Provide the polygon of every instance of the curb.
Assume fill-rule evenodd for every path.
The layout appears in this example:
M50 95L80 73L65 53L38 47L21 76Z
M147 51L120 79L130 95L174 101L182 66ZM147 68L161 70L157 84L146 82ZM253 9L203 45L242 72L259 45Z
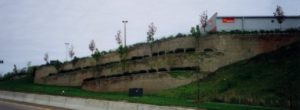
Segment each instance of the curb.
M5 91L0 90L0 98L9 100L38 104L43 105L52 106L70 109L83 110L200 110L198 109L190 108L176 107L164 106L160 106L145 104L134 103L115 101L109 101L92 99L78 98L70 97L58 96L48 95L44 95L28 93Z

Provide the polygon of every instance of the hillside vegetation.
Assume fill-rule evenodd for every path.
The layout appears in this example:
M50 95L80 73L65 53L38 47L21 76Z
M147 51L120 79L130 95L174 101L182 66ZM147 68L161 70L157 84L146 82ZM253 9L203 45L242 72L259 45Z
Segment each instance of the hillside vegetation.
M243 104L259 105L268 106L292 107L299 106L300 97L300 41L291 45L282 48L276 51L269 53L260 55L250 59L246 60L224 67L220 69L210 76L204 80L187 85L174 89L164 91L158 94L164 96L181 98L192 99L197 99L199 96L199 101L208 101L221 102Z

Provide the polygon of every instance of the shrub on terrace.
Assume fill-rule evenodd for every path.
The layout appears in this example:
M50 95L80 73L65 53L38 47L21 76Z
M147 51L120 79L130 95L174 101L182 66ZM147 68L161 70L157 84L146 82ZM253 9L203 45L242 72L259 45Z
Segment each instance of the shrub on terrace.
M94 53L92 55L93 58L97 60L100 58L101 54L97 48Z

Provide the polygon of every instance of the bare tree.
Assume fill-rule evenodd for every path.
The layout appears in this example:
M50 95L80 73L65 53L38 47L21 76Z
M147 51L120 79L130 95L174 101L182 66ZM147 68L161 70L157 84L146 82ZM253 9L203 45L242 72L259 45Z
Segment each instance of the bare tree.
M44 61L48 64L49 57L48 53L45 53L44 56Z
M206 33L206 29L205 28L207 27L208 21L207 11L205 11L201 14L203 15L200 15L200 19L201 27L202 27L204 31L204 35ZM197 69L197 81L198 79L197 84L197 101L200 102L200 84L199 80L200 78L200 74L201 70L200 69L200 65L202 58L199 58L198 63L199 67ZM201 36L201 32L199 26L196 26L196 29L190 31L193 33L193 32L197 35L193 35L196 37L197 43L197 47L199 47L199 36Z
M73 58L75 54L73 45L72 44L69 50L69 57L72 59Z
M148 27L149 29L147 33L148 37L147 35L147 42L150 46L150 51L152 55L152 48L154 40L154 37L153 37L155 34L157 30L157 28L154 24L153 21Z
M31 61L29 61L28 60L27 65L28 68L31 67Z
M208 23L207 22L208 16L207 15L207 11L205 11L201 14L203 15L200 15L200 21L201 25L204 30L205 33L207 31L205 29Z
M147 42L151 42L150 43L154 41L154 37L153 37L157 30L157 28L154 24L153 21L148 27L149 29L147 33L148 37L147 38Z
M13 71L16 75L18 72L17 67L15 63L14 65Z
M95 44L94 40L91 40L90 45L89 43L89 48L92 53L94 52L96 47Z
M116 51L118 51L122 66L122 71L125 72L126 66L126 60L123 59L125 59L125 55L124 54L126 51L126 47L124 48L122 44L122 38L121 40L122 35L121 37L121 31L119 30L115 36L115 38L117 42L117 43L119 46L118 50Z
M277 5L275 12L273 13L277 20L277 21L280 25L280 31L282 27L281 24L283 23L285 16L284 17L284 12L281 6Z
M121 31L120 30L116 32L118 33L115 35L115 39L116 39L118 46L119 44L118 51L118 52L122 61L123 57L124 49L123 47L122 42L121 36L122 38L121 33Z
M31 66L31 61L28 61L27 64L27 72L28 72Z
M115 36L115 38L117 42L118 45L121 46L122 46L121 32L120 29Z

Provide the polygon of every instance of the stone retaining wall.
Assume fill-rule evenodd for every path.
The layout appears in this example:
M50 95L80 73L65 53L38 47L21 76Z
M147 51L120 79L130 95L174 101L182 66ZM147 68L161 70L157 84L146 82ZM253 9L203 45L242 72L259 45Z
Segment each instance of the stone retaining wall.
M127 85L131 82L125 81L129 74L145 73L147 79L142 79L144 84L143 84L146 89L151 83L155 83L157 80L156 74L149 74L147 73L167 72L175 68L200 68L201 71L206 72L213 72L222 67L239 61L253 57L260 54L269 52L294 42L299 41L300 34L272 34L270 35L212 35L205 37L201 37L197 43L195 37L185 37L157 42L153 45L152 54L150 56L150 47L144 44L129 48L125 65L121 63L119 55L115 52L104 55L97 61L91 58L87 58L81 61L80 60L72 66L69 64L64 64L63 69L56 69L52 66L39 68L35 74L35 82L42 84L73 86L81 86L85 79L100 81L96 78L102 77L102 82L113 88L114 84L109 81L114 79L103 79L104 76L119 76L119 78L114 78L120 80L119 85ZM104 87L102 84L93 85L98 87L91 87L92 85L88 81L86 87L82 88L94 88ZM168 88L162 85L157 85L159 89ZM116 87L115 91L124 90ZM174 84L178 86L182 83L177 85L175 80ZM49 74L56 72L58 74ZM66 72L61 70L69 70ZM167 84L169 82L161 82ZM125 76L126 78L120 78ZM73 67L73 69L69 68ZM140 76L137 80L139 80Z

